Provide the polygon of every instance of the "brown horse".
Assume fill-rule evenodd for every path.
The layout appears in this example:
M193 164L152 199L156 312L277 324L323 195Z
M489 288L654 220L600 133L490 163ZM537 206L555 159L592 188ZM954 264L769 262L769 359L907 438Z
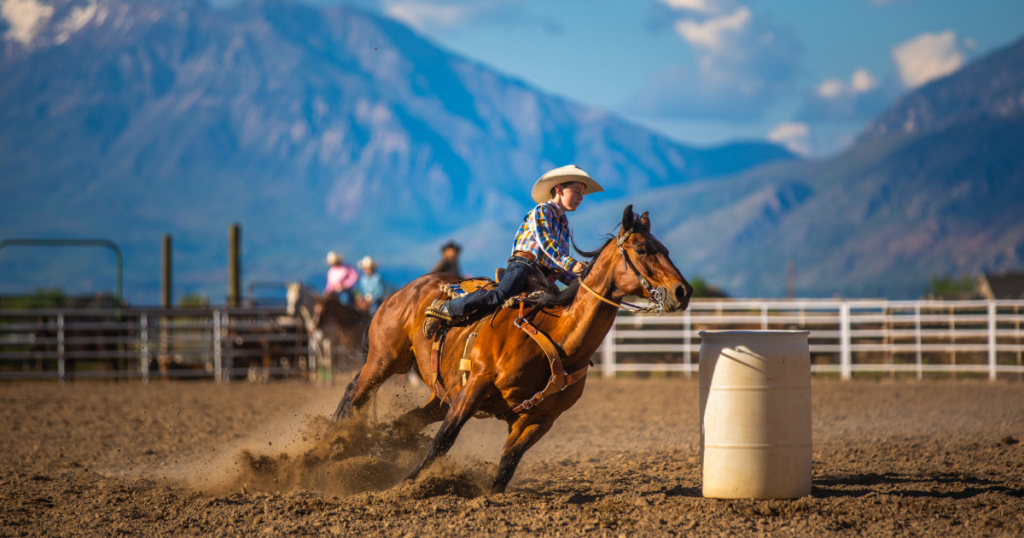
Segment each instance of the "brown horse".
M337 294L331 293L318 300L314 307L312 315L313 326L322 332L324 341L330 343L330 350L329 355L332 359L338 357L346 359L346 366L352 364L357 365L363 362L364 358L363 345L366 332L371 320L371 316L367 311L341 303Z
M444 420L422 461L406 479L413 480L425 467L448 451L468 419L480 413L505 419L509 431L491 493L503 493L524 453L550 430L555 420L581 397L586 377L524 409L522 403L544 389L553 371L542 348L514 324L519 316L518 309L501 309L478 328L478 339L471 355L472 364L465 385L459 375L459 362L471 327L451 328L439 369L444 386L455 395L450 406L435 396L421 408L410 411L395 421L401 431L418 431L430 423ZM637 218L629 205L624 212L621 231L596 251L582 254L594 258L579 278L561 292L540 294L525 316L534 327L551 338L567 373L584 369L614 322L618 304L626 295L646 295L667 312L685 310L693 290L669 258L668 250L651 234L647 212ZM432 274L420 277L387 299L379 309L369 329L369 356L359 375L351 382L333 418L340 420L365 404L385 379L417 367L418 373L430 372L431 342L421 332L426 307L439 296L438 284L457 281L454 275Z

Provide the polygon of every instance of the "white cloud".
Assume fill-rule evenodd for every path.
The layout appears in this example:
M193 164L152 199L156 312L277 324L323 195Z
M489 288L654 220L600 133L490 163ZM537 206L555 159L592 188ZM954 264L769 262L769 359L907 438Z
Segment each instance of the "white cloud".
M924 33L893 48L891 54L897 66L901 82L908 88L915 88L957 71L966 61L968 55L954 31L948 30L939 34Z
M864 68L858 68L851 77L850 88L853 93L862 93L873 90L879 86L879 81Z
M734 2L726 0L659 0L665 5L672 9L691 11L696 13L709 14L718 14L735 6Z
M721 52L745 33L751 24L752 14L749 8L741 7L732 13L718 17L708 19L702 22L690 19L683 19L676 22L675 27L677 33L694 47L707 49L712 52Z
M834 98L843 94L846 90L846 86L845 82L839 79L832 79L828 79L822 82L816 89L817 96L818 95L825 98Z
M743 5L718 13L725 6L735 4L708 0L671 0L671 6L686 6L687 14L674 21L673 28L678 36L691 47L696 56L696 67L692 68L677 64L664 67L653 75L644 87L625 108L626 112L663 118L749 120L760 116L766 108L792 92L798 71L802 47L791 31L756 16L751 9Z
M812 121L861 120L875 115L891 102L897 92L892 83L884 84L873 74L861 67L855 70L847 80L832 78L822 81L812 92L805 96L802 106L796 117L802 120Z
M819 84L815 91L817 95L823 98L837 98L849 95L854 95L867 92L873 90L879 86L879 81L869 72L863 68L858 68L851 76L849 82L834 78L828 79Z
M0 4L0 17L5 18L9 26L4 35L5 38L19 42L28 46L52 16L54 12L53 6L43 4L35 0L3 0Z
M783 122L768 133L768 138L771 142L783 145L786 148L794 153L804 156L808 156L811 154L810 139L810 129L807 123L789 122Z
M561 32L561 26L555 21L530 14L524 7L525 0L382 0L382 9L385 14L422 31L450 31L477 23L493 23L505 25L540 26L552 32Z
M89 4L85 7L77 6L71 12L58 26L58 34L55 38L55 44L61 44L68 40L70 36L82 28L97 16L97 4L95 0L91 0ZM99 19L106 16L104 15L97 17Z
M414 1L396 2L385 7L385 13L393 18L397 19L417 28L422 29L429 26L439 27L445 29L452 29L462 25L472 16L473 6L461 5L440 5L430 2Z

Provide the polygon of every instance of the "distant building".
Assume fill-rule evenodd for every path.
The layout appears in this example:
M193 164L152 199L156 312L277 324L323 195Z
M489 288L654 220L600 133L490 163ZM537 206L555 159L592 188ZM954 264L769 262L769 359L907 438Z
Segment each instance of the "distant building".
M1004 272L997 273L987 273L977 279L973 294L977 298L984 299L1024 299L1024 272Z

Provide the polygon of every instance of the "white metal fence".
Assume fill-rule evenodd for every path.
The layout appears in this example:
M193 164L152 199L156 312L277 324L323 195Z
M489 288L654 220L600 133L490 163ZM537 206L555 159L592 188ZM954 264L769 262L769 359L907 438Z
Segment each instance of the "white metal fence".
M879 376L974 375L986 378L1024 379L1022 332L1024 301L736 300L696 300L681 314L631 316L625 313L618 317L595 359L606 377L622 372L678 372L688 377L697 371L701 330L748 329L809 329L813 372L849 379L857 375ZM272 376L315 377L315 364L304 332L279 308L204 308L198 309L48 310L0 310L0 379L100 377L111 378L206 377L225 382L242 377L265 380Z
M602 372L608 377L620 372L680 372L688 376L697 371L700 342L699 332L703 330L749 329L758 330L803 329L810 331L809 339L813 373L838 374L841 379L850 379L856 374L912 375L919 379L926 374L972 374L986 376L992 380L1012 374L1019 379L1024 373L1021 323L1024 301L895 301L873 300L694 300L685 313L659 316L620 315L599 351Z
M272 376L307 376L313 370L305 332L279 308L177 308L173 309L78 309L0 310L0 379L57 379L61 381L76 378L140 378L145 381L153 377L206 377L225 382L240 376L265 380Z

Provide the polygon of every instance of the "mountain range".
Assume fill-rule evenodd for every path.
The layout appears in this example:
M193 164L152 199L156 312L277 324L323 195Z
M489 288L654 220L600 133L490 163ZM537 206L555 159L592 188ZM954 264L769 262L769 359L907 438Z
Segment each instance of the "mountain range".
M908 93L868 125L852 148L824 161L795 161L771 163L727 177L652 190L633 198L639 206L648 207L669 199L675 203L659 224L667 245L681 247L674 258L684 271L705 275L735 296L784 296L789 263L796 267L796 295L808 297L848 296L905 299L920 297L932 279L946 275L965 276L1024 267L1024 120L1024 40L1020 40L970 63L959 71ZM610 218L616 207L598 213L597 220Z
M160 234L173 233L178 290L198 289L218 298L223 291L226 229L230 221L243 224L245 280L300 279L322 275L322 257L328 249L376 256L396 280L411 278L429 268L438 256L437 247L451 236L467 244L465 264L472 270L486 271L506 254L511 231L532 203L526 194L537 177L552 167L574 162L602 181L607 197L622 198L662 187L727 175L770 161L795 159L781 147L756 141L702 149L685 146L605 112L538 91L527 84L442 49L397 22L342 5L322 8L284 0L254 0L217 10L198 0L17 0L34 4L33 20L7 18L0 64L0 158L4 171L0 194L0 237L107 237L126 250L128 288L158 290ZM5 252L9 279L59 280L63 267L20 263ZM102 270L97 262L76 269L84 274Z
M513 230L532 203L527 194L535 179L552 167L575 162L606 186L572 217L577 243L590 249L613 228L626 204L650 211L654 229L686 276L700 275L735 296L783 296L788 264L795 264L798 296L918 297L933 276L1017 268L1024 266L1024 113L1024 40L1012 44L905 95L866 128L851 148L827 160L802 161L775 145L746 141L715 148L690 148L603 111L538 91L526 83L444 50L393 20L344 6L315 7L283 0L254 0L217 10L197 0L18 0L38 6L29 18L4 19L0 76L0 237L107 237L125 249L128 297L139 303L159 286L159 240L163 232L174 234L177 290L201 291L217 300L224 291L228 223L242 223L245 280L321 280L326 250L373 255L396 284L432 266L439 245L451 237L465 244L465 268L486 275L507 256ZM0 291L61 280L67 273L98 274L106 260L75 255L74 263L28 262L4 250L0 255Z

